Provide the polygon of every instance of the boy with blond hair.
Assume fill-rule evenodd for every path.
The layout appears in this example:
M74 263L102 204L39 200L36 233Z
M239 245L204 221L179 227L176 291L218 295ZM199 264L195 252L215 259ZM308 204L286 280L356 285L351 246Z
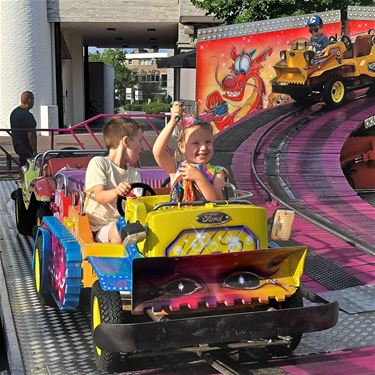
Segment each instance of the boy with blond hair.
M134 166L138 163L139 154L142 150L143 126L132 119L125 119L114 115L105 125L103 129L103 135L104 141L109 152L107 156L96 156L89 162L86 173L85 186L86 191L85 212L88 215L90 224L94 235L95 241L99 242L122 243L116 227L116 221L119 216L116 206L116 201L118 196L125 196L129 194L131 190L131 184L141 180L139 171Z

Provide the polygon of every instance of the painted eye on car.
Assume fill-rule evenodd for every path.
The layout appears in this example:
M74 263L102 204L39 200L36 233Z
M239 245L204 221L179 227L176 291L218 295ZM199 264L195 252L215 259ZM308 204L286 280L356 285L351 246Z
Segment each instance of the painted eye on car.
M225 278L222 284L222 287L235 289L242 290L246 290L255 289L260 286L260 281L262 278L255 274L251 272L245 271L240 272L236 272L231 274Z
M174 280L165 285L163 289L165 293L166 294L175 297L189 295L203 289L202 285L197 282L194 280L187 278L184 278L180 279Z

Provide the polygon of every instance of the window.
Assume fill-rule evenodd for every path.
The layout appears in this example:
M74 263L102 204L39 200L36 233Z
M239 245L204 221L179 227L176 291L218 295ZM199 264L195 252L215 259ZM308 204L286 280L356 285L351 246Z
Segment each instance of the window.
M139 74L138 77L139 82L145 82L146 80L146 75L142 74Z
M161 77L161 87L166 88L167 86L167 74L162 74Z

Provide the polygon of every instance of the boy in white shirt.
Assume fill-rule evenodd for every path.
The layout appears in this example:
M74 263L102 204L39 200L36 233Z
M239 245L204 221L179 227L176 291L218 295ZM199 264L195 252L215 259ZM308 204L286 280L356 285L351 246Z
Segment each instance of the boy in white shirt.
M99 242L122 243L121 239L116 227L116 221L119 216L116 206L116 201L118 196L125 196L129 194L131 190L131 183L140 182L141 178L138 169L132 167L138 163L139 154L142 150L143 126L134 120L113 116L105 125L103 129L103 138L109 152L108 156L96 156L89 162L86 173L85 186L86 191L85 212L88 215L91 228L94 234L95 241Z

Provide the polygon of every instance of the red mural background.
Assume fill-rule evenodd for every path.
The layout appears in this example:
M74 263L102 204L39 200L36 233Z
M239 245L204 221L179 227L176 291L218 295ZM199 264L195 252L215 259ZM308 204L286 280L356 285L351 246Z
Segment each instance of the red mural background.
M369 29L375 29L375 20L348 20L345 25L345 30L346 34L351 36L355 36L359 34L367 33Z
M290 48L291 43L297 41L309 41L310 35L306 27L275 31L207 41L201 41L197 43L197 99L199 112L206 114L207 120L214 121L219 131L231 125L245 116L256 110L273 107L291 100L287 95L272 93L270 81L275 75L273 67L278 60L280 51ZM341 36L341 22L325 24L323 31L327 36L336 35Z

